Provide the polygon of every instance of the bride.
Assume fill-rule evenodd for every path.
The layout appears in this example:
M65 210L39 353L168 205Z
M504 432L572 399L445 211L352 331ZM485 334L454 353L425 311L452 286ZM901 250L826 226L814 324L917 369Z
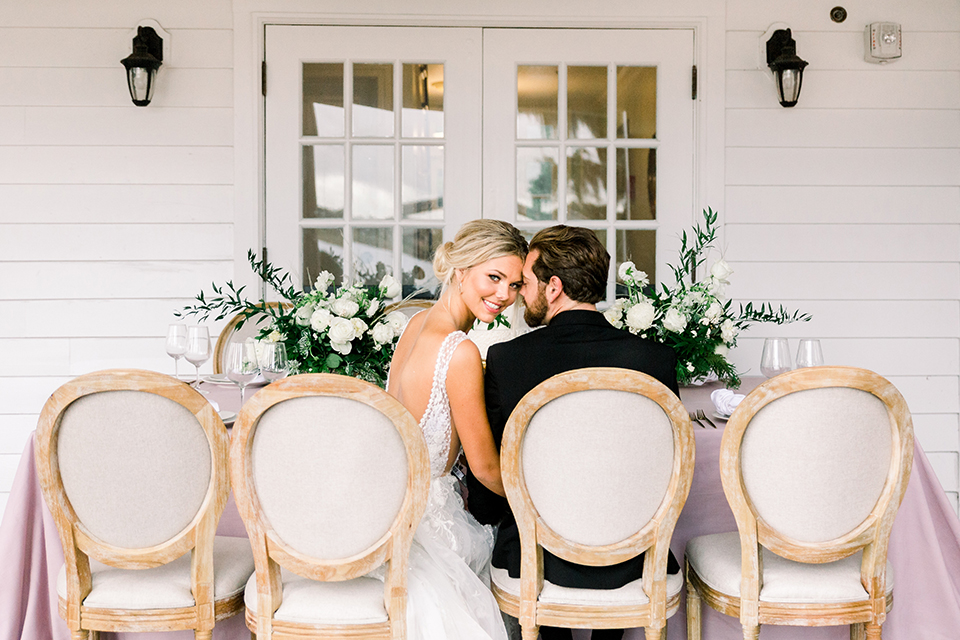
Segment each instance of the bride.
M432 481L426 510L414 537L408 572L407 640L507 640L503 620L489 587L489 564L494 538L491 527L480 525L465 509L450 471L462 448L473 475L496 494L504 495L498 454L485 413L482 364L478 348L465 336L476 320L490 322L515 301L522 283L522 268L528 243L511 224L493 220L475 220L463 226L454 239L438 248L432 265L444 289L434 307L412 317L397 345L391 365L387 391L396 398L418 419L430 453Z

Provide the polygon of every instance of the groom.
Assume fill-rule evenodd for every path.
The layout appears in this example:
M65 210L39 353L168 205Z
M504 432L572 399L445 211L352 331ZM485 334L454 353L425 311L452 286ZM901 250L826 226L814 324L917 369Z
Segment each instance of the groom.
M495 440L499 448L507 420L524 395L540 383L558 373L586 367L617 367L636 370L651 375L679 395L676 373L676 356L671 348L614 328L596 308L596 303L605 297L610 257L591 229L559 225L538 231L529 246L529 253L524 265L522 293L526 307L524 318L530 327L545 326L508 342L491 346L487 355L485 379L486 408ZM495 524L501 521L494 547L492 565L507 570L512 578L520 577L520 540L516 523L504 499L488 490L472 477L468 476L470 510L481 523ZM556 585L581 588L616 589L642 576L643 555L623 563L605 567L589 567L569 562L543 551L544 578ZM569 639L573 636L569 629L540 627L542 640ZM594 630L593 640L618 640L624 630ZM668 573L678 573L679 567L671 552Z

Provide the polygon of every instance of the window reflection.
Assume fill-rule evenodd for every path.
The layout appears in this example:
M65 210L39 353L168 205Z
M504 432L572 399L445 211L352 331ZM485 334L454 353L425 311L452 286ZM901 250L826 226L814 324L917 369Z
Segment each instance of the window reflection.
M340 63L308 63L303 65L302 94L303 136L336 137L343 137L345 119L343 90L344 84L344 65Z
M567 210L568 218L574 220L606 220L607 200L606 178L607 166L607 149L597 147L579 147L577 148L568 148L567 169Z
M444 95L444 64L420 64L404 64L402 72L403 86L402 135L406 137L443 137L444 125L443 99Z
M517 153L517 215L520 220L557 220L558 208L557 186L558 176L558 150L554 148L518 148Z
M353 149L352 178L352 211L354 219L366 219L386 220L394 218L394 147L390 145L355 145Z
M359 280L365 285L378 285L384 276L393 273L393 229L389 227L359 227L353 229L353 241L352 245L353 265L355 269L355 280Z
M344 206L344 147L340 145L308 145L303 148L303 218L342 218Z
M394 127L393 98L393 64L353 64L353 97L352 120L353 135L360 137L389 137L393 135Z
M557 66L537 66L519 65L517 69L517 93L518 97L517 110L518 115L517 128L517 138L522 139L553 139L557 138L558 116L558 101L559 83Z
M324 229L311 228L303 230L302 240L303 262L302 280L305 288L310 289L321 271L327 271L334 275L334 286L338 285L342 280L344 274L343 267L343 230L339 228L330 228Z
M607 66L570 66L567 70L567 138L590 139L607 138Z

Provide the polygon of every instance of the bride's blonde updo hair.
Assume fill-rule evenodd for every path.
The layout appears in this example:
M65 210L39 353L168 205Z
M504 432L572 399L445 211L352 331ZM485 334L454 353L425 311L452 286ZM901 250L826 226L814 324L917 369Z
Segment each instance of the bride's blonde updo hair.
M495 258L511 255L515 255L523 261L526 257L528 250L527 242L516 228L507 222L489 219L481 219L469 222L462 226L452 242L446 242L437 249L433 261L435 275L445 287L452 282L457 269L467 269Z

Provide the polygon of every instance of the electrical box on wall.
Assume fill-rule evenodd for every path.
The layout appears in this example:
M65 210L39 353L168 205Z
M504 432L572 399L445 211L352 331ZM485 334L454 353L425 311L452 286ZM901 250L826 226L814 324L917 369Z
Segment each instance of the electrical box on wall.
M878 22L867 25L865 29L865 58L867 62L883 64L894 61L900 58L902 54L901 28L899 24L887 22Z

